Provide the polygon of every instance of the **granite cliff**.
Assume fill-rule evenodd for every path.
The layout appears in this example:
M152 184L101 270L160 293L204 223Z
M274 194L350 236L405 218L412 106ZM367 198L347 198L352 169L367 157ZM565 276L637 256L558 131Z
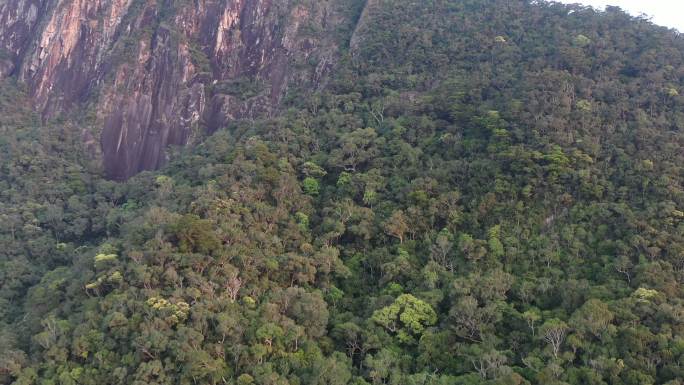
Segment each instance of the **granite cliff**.
M155 169L165 162L165 150L168 145L191 145L201 132L211 132L236 119L271 115L276 112L287 90L294 88L318 89L339 56L335 32L346 21L340 10L346 6L340 1L248 0L7 0L0 2L0 77L12 76L25 85L44 120L67 115L89 116L82 134L109 178L121 180L147 169Z

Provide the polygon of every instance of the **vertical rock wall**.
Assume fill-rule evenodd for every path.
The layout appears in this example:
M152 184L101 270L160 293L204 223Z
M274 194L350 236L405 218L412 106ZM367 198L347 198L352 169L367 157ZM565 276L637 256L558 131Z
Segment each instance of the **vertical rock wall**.
M336 48L327 37L335 27L335 7L341 3L332 1L246 0L7 0L0 3L0 77L13 75L26 84L38 110L48 119L59 115L85 111L95 112L96 120L95 134L100 135L100 153L105 171L112 179L125 179L142 170L157 168L165 162L165 151L168 146L191 144L201 130L213 131L236 119L268 115L276 111L289 85L306 83L309 88L317 87L334 62ZM300 65L316 61L317 65Z

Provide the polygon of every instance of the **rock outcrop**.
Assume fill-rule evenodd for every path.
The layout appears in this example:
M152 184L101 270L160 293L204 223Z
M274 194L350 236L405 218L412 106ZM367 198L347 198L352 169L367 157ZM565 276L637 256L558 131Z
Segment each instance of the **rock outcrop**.
M92 116L93 126L83 135L90 138L99 135L101 146L96 152L102 160L105 172L111 179L125 179L142 170L158 168L164 161L168 145L190 145L202 131L212 132L233 120L269 115L277 111L284 95L292 87L316 89L335 62L337 47L332 36L339 18L336 14L343 2L328 0L51 0L7 0L0 3L0 77L15 76L27 86L36 107L46 119L67 115Z

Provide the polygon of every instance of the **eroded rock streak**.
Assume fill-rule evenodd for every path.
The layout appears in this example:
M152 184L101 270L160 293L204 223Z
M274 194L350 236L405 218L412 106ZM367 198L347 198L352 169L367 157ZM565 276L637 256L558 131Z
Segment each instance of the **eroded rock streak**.
M290 86L317 88L333 64L336 46L325 39L334 28L335 3L330 1L250 0L189 0L185 2L169 0L7 0L0 3L0 77L14 76L27 85L36 107L46 119L73 112L95 116L95 127L85 137L99 136L101 145L97 152L108 176L114 179L125 179L142 170L157 168L164 163L168 145L190 145L202 130L213 131L236 119L270 115L275 111Z

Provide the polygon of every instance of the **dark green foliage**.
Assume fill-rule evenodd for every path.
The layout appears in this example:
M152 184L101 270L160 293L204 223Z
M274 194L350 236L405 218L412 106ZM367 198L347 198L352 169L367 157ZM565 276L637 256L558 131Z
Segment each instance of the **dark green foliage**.
M180 155L158 173L143 173L120 185L102 180L85 160L77 130L62 123L40 124L17 87L5 83L0 91L0 383L31 384L574 384L680 384L684 374L684 189L684 106L680 91L684 80L684 42L681 37L610 7L606 12L552 3L504 0L414 1L370 1L344 60L336 68L327 87L319 92L288 95L289 107L276 118L237 123ZM251 95L253 84L234 83L216 85Z

